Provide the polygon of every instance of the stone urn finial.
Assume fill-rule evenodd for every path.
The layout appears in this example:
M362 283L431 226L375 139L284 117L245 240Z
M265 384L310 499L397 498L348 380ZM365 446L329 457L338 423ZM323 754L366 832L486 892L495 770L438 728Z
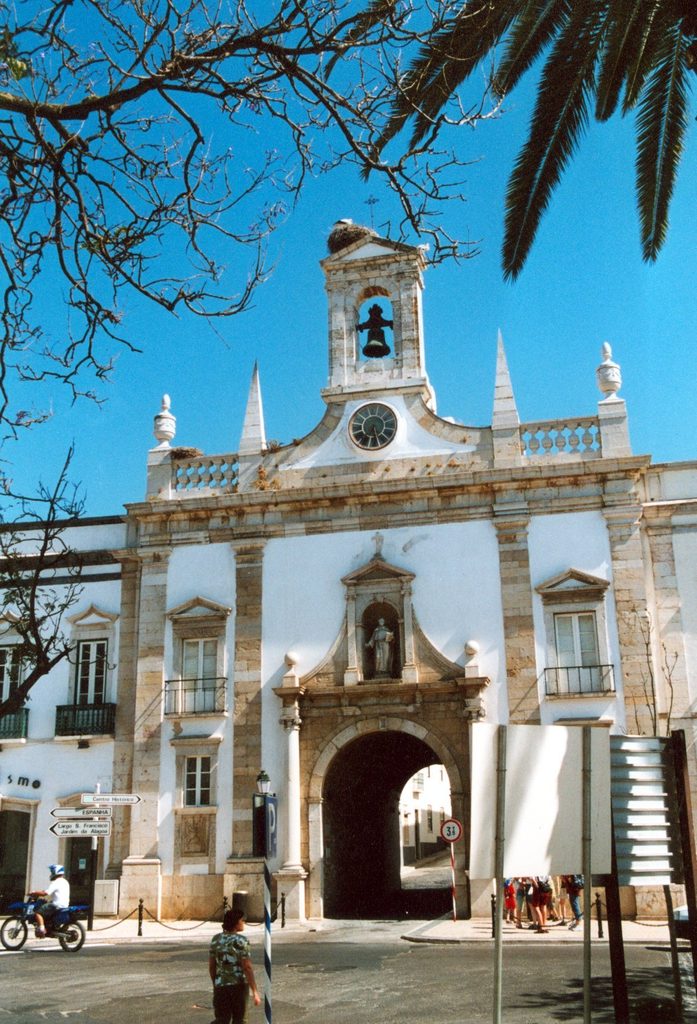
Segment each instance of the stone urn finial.
M612 350L609 343L605 342L602 347L601 353L603 358L603 362L598 367L596 371L596 378L599 389L603 395L605 400L609 400L614 398L622 385L621 370L619 365L612 360Z
M161 410L154 418L154 435L160 447L168 447L176 432L176 419L170 411L171 400L169 394L164 394L162 400Z

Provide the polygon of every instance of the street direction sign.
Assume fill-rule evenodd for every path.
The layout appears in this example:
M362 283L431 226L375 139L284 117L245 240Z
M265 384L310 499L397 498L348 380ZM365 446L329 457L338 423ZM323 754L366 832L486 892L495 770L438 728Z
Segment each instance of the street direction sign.
M137 804L141 800L140 796L136 794L118 793L83 793L81 796L81 803L87 805L105 806L107 805L116 806Z
M58 821L51 825L49 829L53 834L60 838L84 837L86 836L97 837L101 836L106 837L111 835L111 820L107 819L101 820L84 820L62 821Z
M113 811L111 807L72 807L52 808L51 815L56 818L63 819L93 819L111 818Z
M444 821L441 826L440 831L441 838L446 842L451 843L455 843L461 838L463 829L461 824L457 819L451 818Z

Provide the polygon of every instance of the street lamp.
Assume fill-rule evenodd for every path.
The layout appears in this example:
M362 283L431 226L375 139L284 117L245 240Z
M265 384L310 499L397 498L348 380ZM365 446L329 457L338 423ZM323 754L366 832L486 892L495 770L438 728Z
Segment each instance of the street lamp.
M262 769L259 773L256 778L257 792L262 795L266 795L269 794L271 785L269 776L266 771Z

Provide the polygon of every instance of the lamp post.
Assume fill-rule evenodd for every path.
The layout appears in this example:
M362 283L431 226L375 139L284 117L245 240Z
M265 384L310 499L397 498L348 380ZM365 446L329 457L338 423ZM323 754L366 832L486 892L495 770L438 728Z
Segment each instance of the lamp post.
M268 774L262 769L256 777L257 792L253 801L254 811L253 822L254 854L263 856L264 892L264 966L265 970L264 1003L266 1024L272 1024L271 972L272 968L271 935L271 918L272 914L271 895L271 877L268 865L268 859L276 854L276 811L277 801L276 796L270 793L271 783Z

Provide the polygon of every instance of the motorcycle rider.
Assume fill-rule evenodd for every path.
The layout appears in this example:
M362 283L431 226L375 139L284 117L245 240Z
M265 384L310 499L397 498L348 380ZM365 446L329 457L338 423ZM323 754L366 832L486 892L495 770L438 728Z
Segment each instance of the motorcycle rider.
M67 908L70 903L70 886L65 876L64 865L54 864L49 866L50 878L50 884L46 890L34 893L45 901L37 905L34 912L36 927L35 933L38 938L46 937L46 924L50 924L58 910Z

